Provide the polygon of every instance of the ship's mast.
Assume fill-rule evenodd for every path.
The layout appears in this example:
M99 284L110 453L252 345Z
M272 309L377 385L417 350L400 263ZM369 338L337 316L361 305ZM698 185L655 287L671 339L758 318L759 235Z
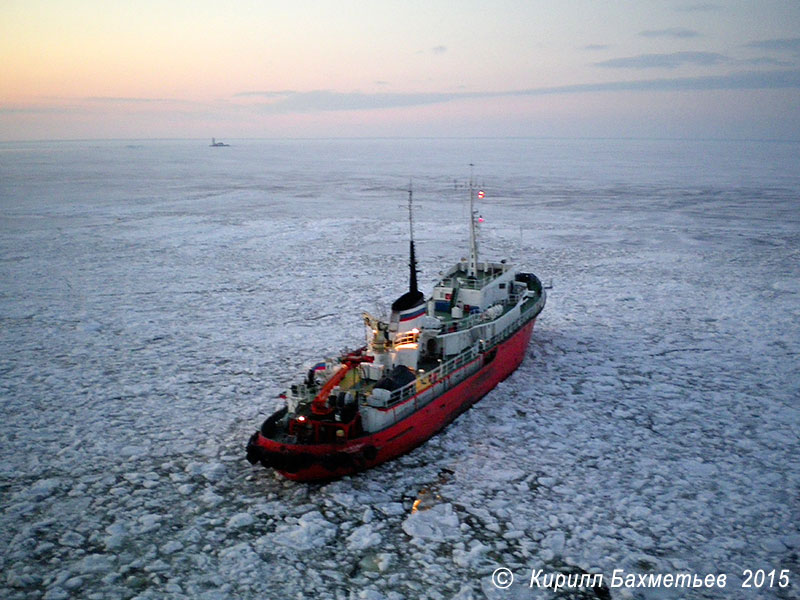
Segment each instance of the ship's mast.
M470 205L469 209L470 227L470 256L468 274L471 277L477 277L478 251L474 205L474 187L473 172L474 164L470 163L470 179L469 183L470 195Z
M408 208L409 216L410 236L409 238L410 242L410 276L409 291L418 294L417 273L417 265L415 255L415 250L413 232L413 209L412 205L413 195L411 183L409 183L408 198Z

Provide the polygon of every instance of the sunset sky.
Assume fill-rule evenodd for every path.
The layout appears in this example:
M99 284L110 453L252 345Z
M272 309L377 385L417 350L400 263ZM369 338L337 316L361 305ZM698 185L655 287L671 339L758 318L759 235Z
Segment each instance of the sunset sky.
M540 0L270 1L188 1L0 0L0 141L39 139L304 137L369 136L518 136L800 139L800 3L795 0L659 1Z

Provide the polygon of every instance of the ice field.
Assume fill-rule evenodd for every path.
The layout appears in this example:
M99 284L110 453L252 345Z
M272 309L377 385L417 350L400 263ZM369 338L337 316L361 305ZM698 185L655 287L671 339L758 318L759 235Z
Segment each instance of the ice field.
M800 587L800 144L764 142L605 140L228 140L229 148L210 148L207 141L0 143L0 597L8 599L319 599L354 600L588 598L799 598ZM522 367L440 434L402 459L328 484L295 484L244 460L246 439L280 403L277 397L306 362L363 344L362 310L380 314L407 288L407 224L403 209L409 179L413 179L420 288L428 294L440 271L469 252L465 191L471 161L482 190L480 252L489 259L508 258L553 285ZM532 571L603 574L607 585L615 568L628 573L727 574L726 589L584 589L557 593L529 586ZM788 570L790 587L741 588L745 569ZM491 574L504 566L516 577L508 590L494 587Z

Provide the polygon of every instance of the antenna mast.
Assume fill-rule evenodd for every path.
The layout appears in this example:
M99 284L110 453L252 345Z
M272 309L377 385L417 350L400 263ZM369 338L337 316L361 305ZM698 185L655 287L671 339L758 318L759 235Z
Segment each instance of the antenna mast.
M413 293L418 293L417 274L417 265L415 255L415 249L413 233L413 209L412 205L413 195L411 181L409 182L408 197L409 225L410 229L410 264L410 276L409 291Z
M470 205L469 209L470 225L470 257L468 275L472 277L477 277L478 251L474 205L474 187L473 172L474 164L470 162L470 179L469 183L470 193Z
M409 224L410 228L410 235L409 239L413 242L413 212L412 203L413 199L412 182L409 180L408 197Z

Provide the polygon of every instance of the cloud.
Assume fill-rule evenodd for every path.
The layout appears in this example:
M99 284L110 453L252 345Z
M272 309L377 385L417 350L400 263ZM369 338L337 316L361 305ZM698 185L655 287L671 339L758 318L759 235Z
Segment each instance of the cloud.
M0 114L66 114L73 111L70 109L63 107L50 106L20 105L15 105L13 106L0 106Z
M582 47L585 50L593 51L598 50L602 50L610 48L610 45L606 44L590 44Z
M595 66L614 68L633 68L638 69L661 68L674 68L686 64L707 66L727 63L731 60L721 54L709 52L697 52L685 51L667 54L645 54L636 56L619 58L594 63Z
M706 12L720 10L721 8L720 6L715 4L709 3L695 3L697 4L686 5L678 7L676 6L674 10L681 12Z
M446 53L447 51L447 47L442 45L438 45L430 49L431 53L436 55L440 55Z
M656 30L646 30L639 33L640 36L651 38L667 37L670 38L679 38L677 39L699 37L700 35L697 31L678 27L669 28Z
M272 98L281 97L292 94L297 93L292 90L282 90L280 91L246 91L237 93L232 97L237 97L241 98L246 97L261 97Z
M785 38L783 39L774 39L755 41L745 44L746 47L762 49L763 50L771 50L797 52L800 53L800 38Z
M510 90L475 92L458 91L438 93L383 93L339 92L328 90L301 92L283 90L247 91L235 94L233 98L260 98L264 100L242 103L250 109L273 114L314 113L340 111L363 111L426 106L466 100L541 96L550 95L612 92L659 92L725 90L790 89L800 90L800 69L765 71L747 71L715 76L665 78L594 83ZM162 102L177 106L195 106L196 110L212 110L220 106L207 106L187 100L174 99L107 97L90 97L80 101L73 98L51 98L47 104L35 105L0 105L0 115L48 115L95 114L109 107L132 102L156 103Z
M453 101L490 98L629 91L689 91L800 88L800 70L777 70L768 72L748 71L716 76L666 78L626 81L620 81L500 91L436 93L372 93L350 92L346 93L327 90L304 92L260 92L262 96L277 100L257 105L260 110L275 113L304 113L334 111L353 111L387 109L440 104ZM254 95L251 91L245 95Z
M142 104L157 105L178 104L183 105L195 103L187 100L156 98L130 97L115 97L93 96L81 98L61 97L51 96L40 98L41 103L8 105L0 106L0 114L66 114L91 113L100 110L104 111L113 106L120 105Z
M791 66L795 64L790 61L782 60L770 57L756 57L758 58L746 59L738 61L739 63L744 64L756 66L762 65L777 66Z
M175 102L175 100L162 98L152 98L130 97L111 97L93 96L84 98L84 101L95 103L115 104L126 103L154 103Z
M694 91L760 89L784 89L789 88L800 89L800 70L778 70L769 72L749 71L717 76L688 77L608 82L592 84L581 84L544 88L538 88L516 91L513 95L534 95L615 91Z
M266 97L278 99L274 101L260 105L265 111L279 113L313 112L320 111L345 111L383 109L434 104L451 101L455 99L472 97L477 94L463 93L373 93L351 92L337 92L329 90L316 90L307 92L279 92L261 93Z

